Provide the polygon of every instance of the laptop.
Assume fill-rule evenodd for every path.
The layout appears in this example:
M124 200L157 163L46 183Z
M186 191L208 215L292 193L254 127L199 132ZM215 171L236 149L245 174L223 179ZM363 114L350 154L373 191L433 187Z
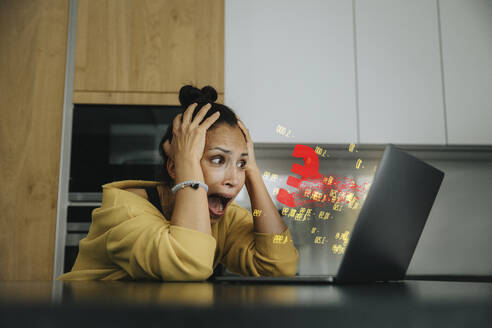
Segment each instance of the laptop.
M288 277L266 277L216 276L213 281L244 282L283 282L350 283L381 282L403 280L412 257L443 179L444 173L419 159L392 145L386 147L370 188L360 210L352 230L351 236L336 274L332 275L299 275Z

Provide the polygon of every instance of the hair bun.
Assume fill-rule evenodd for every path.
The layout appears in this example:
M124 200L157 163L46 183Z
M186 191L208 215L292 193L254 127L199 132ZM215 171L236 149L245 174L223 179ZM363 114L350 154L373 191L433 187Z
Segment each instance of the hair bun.
M207 99L211 102L215 102L217 99L218 95L215 89L211 86L206 86L202 88L201 91L203 98Z
M186 85L181 88L179 94L179 100L181 105L186 108L193 103L198 102L207 102L214 103L217 99L217 92L213 87L209 86L204 86L201 90L191 85Z

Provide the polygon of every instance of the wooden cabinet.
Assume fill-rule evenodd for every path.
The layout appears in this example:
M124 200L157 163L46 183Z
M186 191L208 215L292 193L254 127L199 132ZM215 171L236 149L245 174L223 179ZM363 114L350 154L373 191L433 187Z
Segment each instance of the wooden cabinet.
M0 196L0 280L52 280L57 207L59 168L65 73L68 13L68 1L62 0L30 1L4 0L0 2L0 72L0 178L2 189Z
M149 104L177 104L179 90L183 85L191 83L197 86L212 85L222 95L224 91L224 0L151 0L147 1L129 0L79 0L78 4L74 91L74 103Z
M491 0L476 0L470 1L452 0L440 1L444 78L449 144L465 144L492 145L492 6Z
M394 1L374 0L376 1L357 1L355 7L359 93L360 131L360 143L438 144L445 145L445 128L438 27L436 2L427 0L411 1L402 0Z

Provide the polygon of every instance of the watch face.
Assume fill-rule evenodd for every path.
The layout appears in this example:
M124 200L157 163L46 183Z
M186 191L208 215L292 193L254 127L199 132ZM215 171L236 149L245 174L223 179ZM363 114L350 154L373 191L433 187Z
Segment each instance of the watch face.
M193 183L195 184L191 184L191 187L196 190L197 188L198 190L199 184L197 183Z

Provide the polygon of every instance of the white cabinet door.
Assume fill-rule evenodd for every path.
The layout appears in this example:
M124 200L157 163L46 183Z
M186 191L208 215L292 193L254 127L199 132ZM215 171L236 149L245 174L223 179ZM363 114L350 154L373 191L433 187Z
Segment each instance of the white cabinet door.
M352 1L328 0L293 1L225 0L225 102L235 110L249 128L254 142L339 143L355 142L357 134L356 127L354 55ZM286 128L286 132L291 131L291 137L286 137L276 132L278 125Z
M444 76L448 129L448 144L492 144L492 0L447 0L440 2Z
M355 2L357 58L359 97L360 135L361 143L441 144L445 144L445 132L441 64L440 58L437 7L436 1L422 0L372 0Z

